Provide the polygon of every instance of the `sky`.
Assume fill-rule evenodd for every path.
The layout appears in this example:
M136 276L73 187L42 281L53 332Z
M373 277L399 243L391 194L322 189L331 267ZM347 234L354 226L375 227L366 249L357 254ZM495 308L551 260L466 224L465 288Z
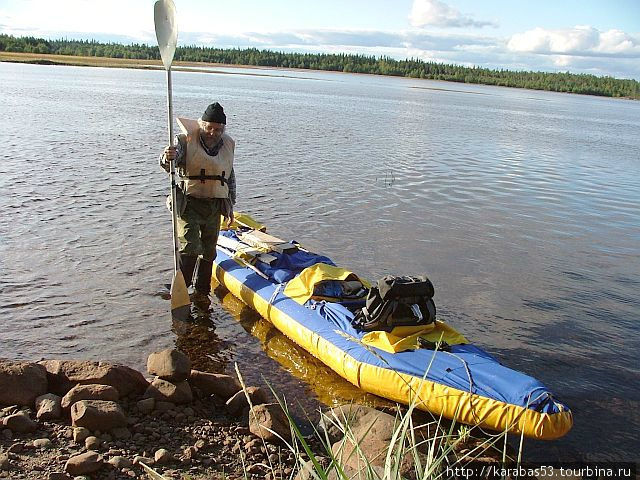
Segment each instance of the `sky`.
M410 58L462 65L514 70L555 71L603 75L640 80L640 0L474 0L236 0L224 2L217 0L174 0L178 17L178 45L197 45L221 47L251 47L289 52L357 53L377 56L384 55L399 59ZM0 33L22 36L29 35L46 38L91 39L124 43L144 43L155 45L152 0L0 0Z

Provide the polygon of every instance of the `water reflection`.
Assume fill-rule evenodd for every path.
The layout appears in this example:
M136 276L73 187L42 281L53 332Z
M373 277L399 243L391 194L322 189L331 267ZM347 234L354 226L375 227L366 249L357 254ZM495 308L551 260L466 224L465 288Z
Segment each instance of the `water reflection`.
M259 340L263 351L271 359L276 361L286 373L304 382L307 388L311 390L316 400L327 406L331 407L352 402L370 406L385 407L393 407L393 403L379 397L364 392L342 378L313 356L298 346L278 330L269 322L261 317L254 311L221 286L217 286L214 292L222 307L234 317L246 331ZM284 372L271 372L267 376L277 378L282 376ZM296 392L285 392L289 395Z
M224 373L231 359L231 353L227 350L227 344L216 333L216 327L213 320L214 310L209 302L205 304L197 304L193 310L193 319L185 322L173 320L172 332L176 335L176 348L187 354L191 360L193 369L214 373Z

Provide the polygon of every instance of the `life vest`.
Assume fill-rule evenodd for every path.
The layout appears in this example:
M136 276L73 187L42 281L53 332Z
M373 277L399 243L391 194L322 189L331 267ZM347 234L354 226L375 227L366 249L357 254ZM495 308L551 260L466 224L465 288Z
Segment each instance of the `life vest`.
M188 195L199 198L228 198L229 194L228 182L233 166L235 142L227 133L222 135L223 144L216 156L209 156L201 144L200 133L196 122L193 122L186 134L186 151L185 166L181 174L183 190Z

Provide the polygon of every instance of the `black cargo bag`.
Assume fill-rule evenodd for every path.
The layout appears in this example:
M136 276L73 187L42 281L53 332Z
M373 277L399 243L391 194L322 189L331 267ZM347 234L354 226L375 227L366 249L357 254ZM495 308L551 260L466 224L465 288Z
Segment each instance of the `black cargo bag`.
M354 327L362 331L370 331L381 330L389 332L396 326L416 326L425 325L435 322L436 308L432 298L434 294L434 286L426 276L385 276L378 281L376 286L372 286L367 296L364 307L356 313L353 322Z

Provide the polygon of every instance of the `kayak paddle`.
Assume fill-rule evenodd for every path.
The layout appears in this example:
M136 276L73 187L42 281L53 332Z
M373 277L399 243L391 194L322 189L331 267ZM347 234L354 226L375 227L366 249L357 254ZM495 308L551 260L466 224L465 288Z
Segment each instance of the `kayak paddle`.
M154 14L155 30L160 53L167 75L168 128L169 132L169 145L174 146L172 96L171 67L177 43L177 30L175 5L172 0L157 0L154 6ZM179 245L177 231L176 196L175 165L173 160L170 164L171 193L172 203L172 217L174 252L174 276L171 286L171 314L174 319L184 321L189 318L191 304L185 280L179 267Z

